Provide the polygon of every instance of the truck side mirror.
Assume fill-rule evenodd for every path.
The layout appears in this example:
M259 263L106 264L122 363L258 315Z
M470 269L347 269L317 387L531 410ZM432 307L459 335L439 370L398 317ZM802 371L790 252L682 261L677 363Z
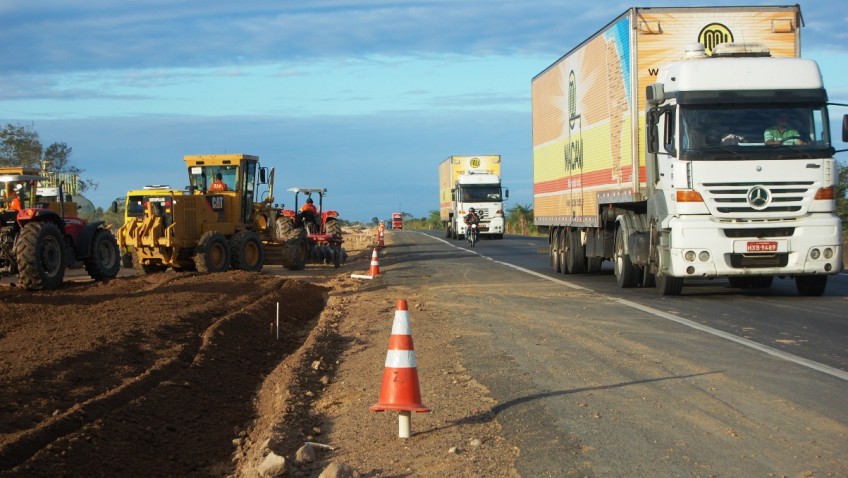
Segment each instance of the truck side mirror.
M842 128L842 141L844 142L848 142L848 115L844 115L843 117Z
M117 201L114 201L111 203L110 210L113 213L117 213L118 211L118 205Z
M264 167L259 169L259 180L260 184L265 184L268 182L267 175L267 168L264 168Z
M505 191L505 198L508 199L509 197L509 191L507 188Z

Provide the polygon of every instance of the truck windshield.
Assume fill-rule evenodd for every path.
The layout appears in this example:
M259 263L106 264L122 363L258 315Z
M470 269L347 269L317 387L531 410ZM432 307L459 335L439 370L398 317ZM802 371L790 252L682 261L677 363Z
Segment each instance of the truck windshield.
M461 200L468 202L501 202L501 188L496 185L481 185L477 186L473 185L471 186L463 186L461 191L462 193Z
M690 159L711 159L717 155L727 156L729 160L738 157L745 157L749 154L773 154L778 151L777 158L810 157L813 150L829 150L831 145L825 105L781 104L776 103L771 105L758 104L700 107L681 107L680 112L680 137L682 152Z

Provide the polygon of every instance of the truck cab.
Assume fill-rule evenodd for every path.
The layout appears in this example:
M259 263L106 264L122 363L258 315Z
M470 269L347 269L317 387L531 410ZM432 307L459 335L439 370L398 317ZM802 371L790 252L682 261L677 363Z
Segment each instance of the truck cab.
M828 276L842 270L841 223L835 212L837 169L828 118L827 97L817 63L801 58L771 58L767 49L758 45L724 44L716 47L709 58L696 45L686 60L671 63L660 71L657 82L647 87L647 168L648 218L652 231L648 249L631 256L647 258L654 251L654 260L633 261L653 264L660 287L677 294L684 277L728 277L732 284L745 280L763 284L777 274L795 277L801 295L821 295Z

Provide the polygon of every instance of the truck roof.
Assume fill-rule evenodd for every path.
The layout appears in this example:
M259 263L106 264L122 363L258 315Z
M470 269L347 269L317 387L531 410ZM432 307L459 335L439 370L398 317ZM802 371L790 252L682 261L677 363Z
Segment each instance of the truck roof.
M823 89L822 77L818 66L814 60L796 58L753 58L735 57L733 58L709 58L685 60L672 63L661 70L658 76L658 81L663 83L665 92L672 93L679 91L698 91L773 90ZM791 76L784 73L788 71L792 71Z

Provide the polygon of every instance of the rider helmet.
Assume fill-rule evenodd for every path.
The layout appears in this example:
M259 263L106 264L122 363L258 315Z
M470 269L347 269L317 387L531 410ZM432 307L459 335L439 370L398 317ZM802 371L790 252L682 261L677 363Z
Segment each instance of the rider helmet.
M475 210L472 206L470 209L469 207L469 212L475 212Z

